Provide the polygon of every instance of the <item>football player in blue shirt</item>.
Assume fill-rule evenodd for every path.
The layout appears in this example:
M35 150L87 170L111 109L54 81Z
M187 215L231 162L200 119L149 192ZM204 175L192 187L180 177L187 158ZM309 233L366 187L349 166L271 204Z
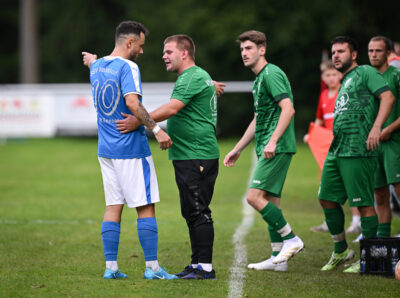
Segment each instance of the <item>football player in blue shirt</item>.
M119 271L117 261L120 231L121 214L125 204L130 208L136 208L138 216L137 223L138 236L144 253L146 268L144 276L147 279L177 279L175 275L168 274L158 263L157 257L158 239L158 233L154 203L159 202L158 185L154 166L144 126L127 134L121 134L116 127L116 121L124 118L121 113L134 115L148 128L153 132L162 150L168 149L172 144L170 137L152 120L142 104L142 92L140 72L135 60L143 53L143 47L147 30L142 24L132 21L124 21L117 26L115 36L115 47L110 55L94 61L85 61L86 52L82 52L84 64L90 67L90 78L94 103L97 113L98 135L98 157L102 173L105 194L106 208L101 230L106 266L104 278L108 279L127 278L128 276Z

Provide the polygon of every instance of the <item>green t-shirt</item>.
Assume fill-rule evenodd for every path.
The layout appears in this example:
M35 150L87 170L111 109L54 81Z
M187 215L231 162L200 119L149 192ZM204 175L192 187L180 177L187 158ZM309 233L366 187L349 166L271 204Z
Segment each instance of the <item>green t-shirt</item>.
M263 156L263 152L271 137L277 125L281 113L281 109L278 104L281 99L290 98L293 104L293 96L288 78L282 70L274 64L268 63L257 75L253 85L254 108L256 115L256 126L255 130L256 152L257 156L259 159ZM285 131L278 141L275 153L296 153L296 144L294 128L294 117Z
M395 100L391 113L383 126L384 127L388 126L389 125L400 117L400 70L392 66L388 66L390 67L383 73L383 77L385 78L388 83L389 87L393 94L395 98ZM400 136L400 129L393 133L395 133Z
M194 66L185 70L179 75L174 87L171 98L181 100L185 105L178 113L167 121L167 130L173 144L169 151L169 159L172 160L214 159L219 158L219 150L216 137L217 107L217 97L213 82L208 73L198 66Z
M344 76L335 104L333 128L333 133L334 137L329 150L330 152L339 157L368 157L377 155L377 150L373 151L367 151L366 142L371 129L378 113L380 101L378 97L380 94L390 89L387 83L381 74L374 68L368 65L358 66L353 69Z

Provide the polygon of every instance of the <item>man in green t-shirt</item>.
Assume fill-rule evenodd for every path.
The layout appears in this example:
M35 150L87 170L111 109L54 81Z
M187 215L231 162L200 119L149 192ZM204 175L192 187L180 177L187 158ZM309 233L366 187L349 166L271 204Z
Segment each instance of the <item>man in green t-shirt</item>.
M167 129L173 143L169 151L169 159L173 161L176 181L180 194L181 212L188 225L192 252L191 257L191 263L181 272L175 275L182 279L216 279L215 271L212 267L212 259L214 235L213 221L211 215L210 205L218 172L219 150L216 137L217 107L217 93L221 94L224 84L213 81L206 71L195 65L195 48L193 40L188 35L174 35L165 39L164 43L163 58L168 72L176 72L178 76L169 103L163 105L149 114L156 123L167 119ZM136 118L131 116L121 121L117 121L117 127L122 133L134 130L140 125Z
M378 227L378 237L390 237L391 227L391 218L390 193L389 184L393 185L395 193L400 197L400 70L388 64L388 56L390 52L391 45L391 41L387 38L383 36L375 36L370 41L368 45L368 53L370 64L380 72L386 80L395 98L395 102L393 106L392 111L388 118L384 124L380 140L381 142L379 150L377 170L375 176L375 194L377 211L379 224Z
M248 31L241 34L237 40L240 44L241 55L245 66L251 69L255 73L256 78L253 84L254 110L254 117L240 141L235 145L234 149L227 154L223 163L228 167L233 166L244 148L255 138L256 153L258 160L253 175L249 191L247 195L247 202L262 215L263 219L268 223L273 256L262 262L247 265L250 269L261 270L287 271L287 261L304 248L304 244L300 238L293 233L291 228L283 216L280 206L281 193L292 156L296 151L296 144L294 130L294 115L293 98L290 84L285 74L279 67L267 62L265 57L266 49L266 38L263 32L256 31Z
M376 237L378 222L374 207L374 174L377 164L378 149L382 126L390 114L394 99L386 82L380 73L372 67L367 65L359 66L356 61L358 50L356 41L348 37L340 36L332 39L332 60L336 68L344 75L335 104L333 128L334 136L323 168L319 193L319 200L325 214L326 221L334 243L334 250L328 263L321 268L322 271L333 270L338 264L351 259L354 255L354 251L348 248L345 237L344 224L344 215L342 206L348 198L350 207L357 207L361 216L361 223L363 238ZM344 272L359 272L361 263L357 262Z

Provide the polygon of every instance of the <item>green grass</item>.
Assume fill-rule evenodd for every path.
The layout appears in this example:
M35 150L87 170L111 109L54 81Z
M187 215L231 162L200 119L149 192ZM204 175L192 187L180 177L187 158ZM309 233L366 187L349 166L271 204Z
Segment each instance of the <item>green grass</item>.
M111 281L102 279L104 260L100 235L100 227L104 211L103 187L97 157L97 141L93 139L56 138L10 141L0 147L0 296L79 296L194 297L206 296L225 297L229 290L230 267L233 261L234 250L231 237L241 221L241 200L246 191L252 156L251 148L244 151L236 166L228 169L222 166L222 158L234 145L235 141L225 140L220 142L221 156L219 176L217 180L212 206L215 229L214 264L219 279L215 281L147 281L143 279L144 259L137 236L136 227L136 211L126 208L123 214L121 239L118 259L120 268L131 277L126 280ZM285 215L297 234L301 236L307 248L289 263L289 272L282 273L247 271L243 294L249 297L277 296L322 297L358 296L363 297L398 297L400 283L393 279L371 276L347 275L341 272L343 267L331 272L322 273L318 270L328 259L333 246L329 235L309 232L309 227L321 223L323 215L316 198L318 186L317 167L308 149L300 145L291 165L282 198L282 207ZM180 214L179 200L172 166L165 152L160 151L155 143L151 142L152 150L159 182L161 201L156 207L159 230L159 262L172 273L180 271L190 261L190 248L186 225ZM270 255L266 225L256 213L254 226L246 239L249 262L257 262ZM399 218L395 216L392 231L400 232ZM345 206L346 218L350 218L350 211ZM357 252L359 247L349 241Z

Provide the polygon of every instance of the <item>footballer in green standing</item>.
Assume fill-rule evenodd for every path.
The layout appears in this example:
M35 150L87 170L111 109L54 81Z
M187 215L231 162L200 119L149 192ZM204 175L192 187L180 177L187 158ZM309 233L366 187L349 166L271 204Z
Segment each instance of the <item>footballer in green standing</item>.
M338 36L331 41L332 60L336 68L344 75L335 104L333 128L333 139L322 171L321 182L318 198L323 209L326 221L334 243L334 250L328 263L321 268L322 271L333 270L338 264L351 259L354 255L354 251L348 248L345 237L344 224L345 220L342 206L348 198L350 207L357 207L361 216L361 225L363 237L368 238L376 237L378 224L378 220L374 207L374 175L377 164L378 148L381 135L381 130L392 109L394 98L386 81L378 71L369 65L358 66L357 62L358 46L354 39L344 36ZM347 272L358 272L360 268L359 260L344 271Z
M214 231L210 205L219 168L219 150L216 137L217 107L217 94L221 94L224 84L213 81L206 71L195 65L195 46L193 40L188 35L174 35L166 38L164 42L163 57L167 71L174 72L178 75L169 103L163 105L149 114L156 123L167 119L167 129L173 143L169 151L169 159L173 161L176 182L179 190L182 215L186 221L188 227L191 246L191 262L177 276L182 279L216 279L215 271L212 266ZM134 117L130 117L116 123L122 133L134 129L131 122L136 121Z
M300 238L294 234L290 226L286 221L280 208L280 199L287 172L293 155L296 151L296 143L294 131L294 115L293 98L290 84L284 72L274 64L268 63L265 57L266 49L266 38L264 33L252 30L242 33L237 40L240 45L241 55L244 65L252 70L256 76L253 86L254 108L254 117L243 136L235 146L226 156L223 164L228 167L233 166L239 157L243 149L255 138L257 161L247 196L247 202L260 213L263 219L268 225L272 250L272 256L262 262L249 264L248 268L258 270L287 271L288 267L287 261L304 248L304 244Z
M392 111L388 118L384 124L380 139L381 143L379 148L378 163L377 170L375 176L375 193L377 212L379 224L378 227L378 237L390 237L391 229L391 222L392 216L390 202L390 192L389 185L392 184L396 195L400 198L400 70L388 64L388 57L390 53L391 41L387 38L383 36L376 36L370 39L368 46L368 54L371 65L381 73L386 80L395 98L395 102L393 106Z

